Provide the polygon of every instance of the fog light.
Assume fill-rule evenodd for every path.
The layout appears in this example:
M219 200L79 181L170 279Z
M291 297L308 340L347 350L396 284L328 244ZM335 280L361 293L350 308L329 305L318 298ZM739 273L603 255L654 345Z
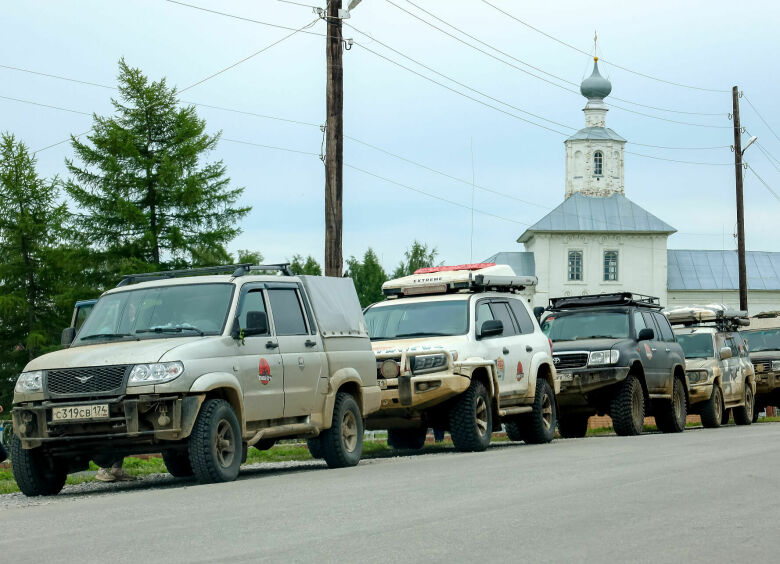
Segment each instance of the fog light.
M387 359L381 363L380 372L384 378L388 379L391 378L396 378L400 373L400 368L398 362L391 359Z

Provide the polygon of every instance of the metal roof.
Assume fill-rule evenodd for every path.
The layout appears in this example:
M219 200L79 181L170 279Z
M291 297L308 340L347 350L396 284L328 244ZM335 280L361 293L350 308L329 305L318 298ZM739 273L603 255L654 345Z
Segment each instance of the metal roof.
M668 249L667 254L668 259L667 272L667 290L738 290L739 284L737 251L728 250L678 250ZM780 252L747 251L746 258L747 283L749 290L780 290Z
M675 229L648 212L621 194L614 194L607 197L593 197L575 193L535 224L527 229L517 240L522 243L530 239L535 232L615 232L638 233L675 233Z
M623 138L610 128L600 127L587 127L582 129L581 129L566 139L568 140L613 140L623 142L627 140Z
M533 252L499 252L482 261L488 263L505 264L511 266L517 276L535 276L535 258Z

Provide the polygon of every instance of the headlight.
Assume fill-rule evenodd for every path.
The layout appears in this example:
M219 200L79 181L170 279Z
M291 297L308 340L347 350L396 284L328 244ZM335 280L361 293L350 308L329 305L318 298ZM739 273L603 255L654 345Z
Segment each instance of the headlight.
M775 360L771 362L771 370L774 371L780 371L780 360Z
M25 393L42 392L43 371L32 371L30 372L24 372L20 374L16 383L14 391L17 393Z
M588 365L602 365L617 364L619 357L619 350L604 350L602 351L592 351L589 355Z
M688 380L691 384L698 383L702 383L706 382L709 378L709 372L706 370L692 370L686 372Z
M128 386L132 386L152 384L159 384L171 381L181 375L184 370L183 364L177 360L172 362L145 364L140 364L136 365L132 368L128 382Z
M445 369L447 365L447 355L443 353L436 354L413 356L410 359L410 366L413 373L418 374L426 372L433 372Z

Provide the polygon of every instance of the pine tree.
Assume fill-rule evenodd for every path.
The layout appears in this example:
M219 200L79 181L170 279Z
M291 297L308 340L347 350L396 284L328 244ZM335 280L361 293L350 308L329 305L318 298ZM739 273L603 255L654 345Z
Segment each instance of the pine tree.
M398 278L413 274L417 269L434 266L438 252L435 247L429 249L427 245L414 240L410 248L405 251L406 262L402 261L393 273L392 278Z
M57 180L45 181L38 176L35 169L36 161L23 143L16 141L13 135L5 133L0 136L0 403L9 404L16 377L28 361L45 351L54 343L59 343L59 334L65 323L63 309L58 309L56 297L62 289L62 276L63 250L60 245L67 214L66 206L58 201Z
M151 264L156 267L177 266L225 259L225 245L241 231L235 224L250 211L250 207L234 207L244 188L230 188L223 162L203 163L205 155L216 147L220 134L211 136L205 133L205 120L199 119L193 106L180 107L175 88L169 88L164 78L153 83L137 69L131 68L121 59L119 65L119 98L112 101L116 113L109 117L94 116L92 132L84 143L72 137L72 144L80 165L69 159L65 161L72 177L64 187L84 213L76 222L80 231L96 250L131 261Z
M353 256L346 261L348 269L345 275L352 278L358 295L361 306L364 307L384 299L381 289L382 284L387 280L387 275L378 260L377 254L370 248L366 251L362 263Z
M322 269L318 262L310 255L304 260L301 255L296 254L293 257L290 267L291 272L296 275L302 274L305 275L311 275L322 276Z

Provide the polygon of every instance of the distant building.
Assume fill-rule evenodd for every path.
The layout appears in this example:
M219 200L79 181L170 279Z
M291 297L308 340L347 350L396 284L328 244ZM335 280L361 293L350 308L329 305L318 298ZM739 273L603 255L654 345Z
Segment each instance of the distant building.
M603 101L611 92L612 84L600 75L596 58L592 74L582 82L580 89L587 102L585 109L585 127L566 139L566 176L564 201L520 235L517 242L524 244L526 252L500 252L485 261L511 264L519 275L535 274L540 281L534 291L528 293L533 305L546 306L551 297L630 291L659 297L663 305L724 303L737 307L739 303L736 251L679 250L667 249L667 239L677 230L625 197L624 166L624 148L626 140L605 125L607 108ZM748 302L751 315L768 310L780 310L780 253L764 252L747 252Z

